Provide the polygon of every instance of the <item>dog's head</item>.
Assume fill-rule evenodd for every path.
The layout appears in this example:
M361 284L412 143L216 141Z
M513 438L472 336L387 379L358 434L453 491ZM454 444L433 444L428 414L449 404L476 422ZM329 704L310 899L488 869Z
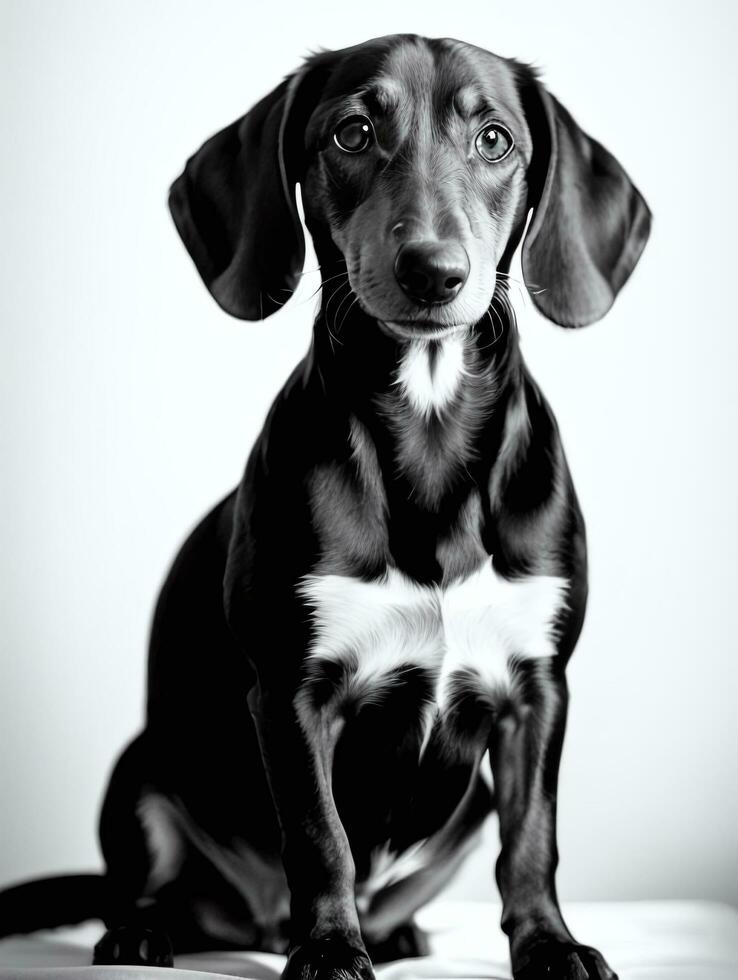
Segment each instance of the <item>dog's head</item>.
M435 336L482 319L491 302L498 273L506 271L533 208L523 247L522 271L537 308L548 318L564 326L581 326L603 317L634 268L649 235L650 211L616 158L583 131L526 66L459 41L400 35L377 39L352 48L315 54L244 116L211 138L193 155L171 189L170 207L178 230L206 285L224 310L243 319L262 319L282 307L297 286L304 259L304 239L296 205L296 184L300 182L306 218L326 280L339 271L335 260L345 261L349 284L364 311L400 337Z

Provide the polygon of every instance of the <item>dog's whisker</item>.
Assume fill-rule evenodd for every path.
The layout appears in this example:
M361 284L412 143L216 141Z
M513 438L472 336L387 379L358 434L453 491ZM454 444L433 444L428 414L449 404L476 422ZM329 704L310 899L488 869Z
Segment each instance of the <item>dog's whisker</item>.
M328 283L334 280L342 277L349 278L349 273L346 271L334 275L323 280L322 281L320 289Z
M356 294L354 299L348 308L342 319L340 324L336 332L340 333L343 326L348 316L353 308L359 301L359 298Z
M276 305L279 307L283 307L288 300L279 300L273 297L269 292L265 291L265 295ZM292 291L285 289L284 292L292 293Z
M329 342L333 353L335 354L335 344L338 343L339 345L343 345L341 343L331 330L327 322L326 323L326 327L329 337Z
M310 299L317 295L325 286L327 282L344 276L348 279L348 273L342 273L338 275L333 277L320 283L317 287L307 298Z
M326 304L324 312L324 318L332 350L335 354L335 349L334 342L343 347L342 343L331 329L329 309L331 303L349 282L344 281L335 288L329 297ZM337 312L339 311L345 300L352 292L349 285L349 292L341 300L338 307ZM333 325L335 328L335 315L333 318Z
M341 258L330 262L318 265L315 269L302 270L297 276L302 277L324 271L327 267L329 268L336 267L340 265L345 266L345 260Z
M488 350L496 344L498 338L495 326L489 309L487 309L484 316L482 318L475 326L475 331L477 336L482 336L481 326L484 321L485 317L489 318L492 327L493 337L492 341L486 344L479 345L476 349L482 352Z
M329 318L329 312L331 303L337 298L346 285L349 285L349 293L350 291L350 285L347 280L346 280L333 289L328 298L325 306L324 313L327 322Z
M335 317L346 299L351 295L352 291L350 284L347 280L338 285L334 290L326 306L326 318L329 314L329 309L331 301L338 298L339 294L347 287L347 292L344 292L333 315L334 325L335 327Z
M487 312L493 332L493 338L492 342L489 346L494 346L497 342L499 336L497 332L492 314L492 311L489 307L486 312Z
M340 328L337 324L337 319L344 304L348 300L350 300L351 296L354 295L353 290L349 289L348 293L344 296L336 309L333 319L333 325L335 329L336 335L340 332ZM352 303L350 303L349 308L351 307Z

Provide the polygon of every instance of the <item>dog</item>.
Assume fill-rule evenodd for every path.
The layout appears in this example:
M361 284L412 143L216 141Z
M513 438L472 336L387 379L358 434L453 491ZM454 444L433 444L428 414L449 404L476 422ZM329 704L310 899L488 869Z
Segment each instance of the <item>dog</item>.
M615 977L599 951L574 941L556 897L556 789L568 699L565 669L582 627L587 594L585 527L553 414L522 360L511 296L510 261L521 242L523 279L539 312L562 327L580 327L604 317L634 268L649 237L650 210L617 159L581 129L529 66L453 39L397 35L311 56L241 118L212 137L190 159L169 193L173 221L207 289L227 313L249 321L279 312L299 284L305 249L296 185L321 268L322 292L311 345L269 410L239 486L204 518L183 546L163 586L152 624L145 728L117 761L102 808L100 832L106 875L73 876L20 885L0 897L0 928L6 933L101 915L109 929L95 948L95 963L171 964L173 951L235 947L287 952L286 980L370 980L373 963L427 952L413 914L454 875L493 809L499 813L501 849L496 869L515 980Z

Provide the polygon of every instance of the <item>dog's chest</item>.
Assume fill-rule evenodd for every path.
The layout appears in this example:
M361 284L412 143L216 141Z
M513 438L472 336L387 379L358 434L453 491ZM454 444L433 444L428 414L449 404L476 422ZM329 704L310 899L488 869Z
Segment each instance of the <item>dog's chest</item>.
M396 569L388 569L382 578L370 581L348 576L332 574L306 576L300 589L312 614L313 634L307 661L308 678L329 674L344 698L359 701L388 691L407 671L421 672L427 680L428 692L443 713L453 707L452 701L473 691L484 698L493 698L508 687L516 660L547 658L556 654L556 620L565 602L567 583L563 578L541 574L508 580L498 574L488 558L474 573L445 587L418 585Z

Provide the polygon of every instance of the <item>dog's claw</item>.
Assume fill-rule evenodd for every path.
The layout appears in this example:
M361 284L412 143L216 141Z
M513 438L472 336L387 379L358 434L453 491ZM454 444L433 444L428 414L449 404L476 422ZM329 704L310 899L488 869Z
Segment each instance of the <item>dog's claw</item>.
M311 940L292 948L281 980L374 980L372 965L366 952L335 937L316 940Z
M94 948L93 965L141 965L163 967L173 967L173 948L168 936L162 932L134 926L124 926L108 930Z
M519 969L514 969L514 980L571 980L618 980L617 976L609 967L602 956L596 949L578 944L555 941L546 941L535 946Z

